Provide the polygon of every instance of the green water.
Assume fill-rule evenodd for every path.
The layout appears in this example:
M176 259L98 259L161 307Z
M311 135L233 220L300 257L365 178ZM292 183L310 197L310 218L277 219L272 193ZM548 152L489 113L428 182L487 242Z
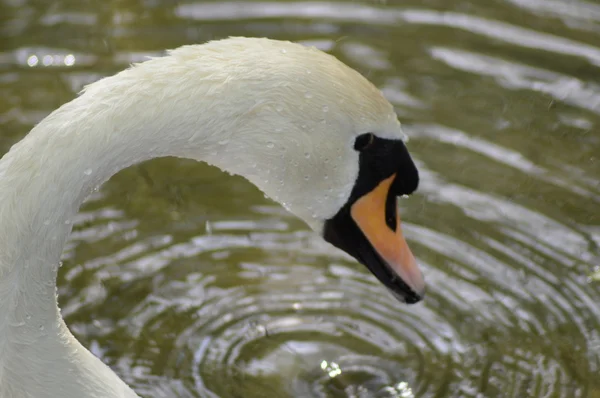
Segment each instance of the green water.
M0 154L6 151L48 113L73 98L83 85L171 47L235 35L262 36L310 43L332 53L370 78L391 99L410 139L409 146L423 178L418 193L400 203L406 234L430 286L424 304L402 306L361 266L348 261L246 181L199 163L162 158L122 171L95 193L81 209L59 276L60 301L66 321L77 337L144 397L378 397L600 397L600 284L590 278L600 263L600 3L571 0L473 0L290 2L214 2L155 0L86 1L78 0L0 0Z

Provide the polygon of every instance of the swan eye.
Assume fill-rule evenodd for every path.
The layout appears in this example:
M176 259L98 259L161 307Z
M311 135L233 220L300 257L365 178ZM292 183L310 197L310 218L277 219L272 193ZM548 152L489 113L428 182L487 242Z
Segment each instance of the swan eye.
M366 133L357 137L354 144L354 149L358 151L363 151L369 147L370 147L373 142L375 137L373 133Z

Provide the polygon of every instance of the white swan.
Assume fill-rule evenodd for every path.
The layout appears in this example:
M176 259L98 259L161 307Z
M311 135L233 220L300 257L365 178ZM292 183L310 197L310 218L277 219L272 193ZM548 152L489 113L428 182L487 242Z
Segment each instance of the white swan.
M79 343L69 331L61 317L56 298L56 277L61 251L71 229L71 220L87 195L117 171L153 157L174 156L202 160L231 173L242 175L307 223L324 238L364 263L400 300L411 303L421 299L425 284L402 235L396 210L396 196L413 192L418 184L418 173L401 139L401 128L391 105L369 81L328 54L296 44L265 39L234 38L179 48L163 58L152 59L88 86L79 97L50 114L0 160L0 398L91 398L138 397L117 375Z

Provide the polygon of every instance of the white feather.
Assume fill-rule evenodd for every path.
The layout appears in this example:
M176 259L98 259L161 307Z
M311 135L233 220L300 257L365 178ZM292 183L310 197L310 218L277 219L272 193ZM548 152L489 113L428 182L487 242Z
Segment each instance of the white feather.
M293 43L265 39L231 38L172 50L166 57L152 59L90 85L77 98L50 114L0 160L0 398L65 398L136 397L135 393L106 366L76 341L61 318L56 299L56 273L63 246L71 229L70 221L87 195L119 170L147 159L165 156L185 157L208 162L228 172L242 175L318 231L326 219L334 215L347 200L358 172L358 157L353 147L355 136L370 131L382 137L401 139L402 133L392 107L375 87L359 74L325 53Z

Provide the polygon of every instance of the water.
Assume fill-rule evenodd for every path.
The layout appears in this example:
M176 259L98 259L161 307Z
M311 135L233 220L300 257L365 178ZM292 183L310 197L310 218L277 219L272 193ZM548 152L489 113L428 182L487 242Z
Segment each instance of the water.
M590 278L600 261L600 3L560 0L472 0L296 2L178 2L154 0L121 2L0 0L0 152L4 152L49 112L73 98L83 85L171 47L234 35L260 36L301 41L329 51L367 76L392 100L410 138L409 146L423 177L418 193L400 202L406 235L425 273L429 288L425 303L410 307L398 304L368 272L314 236L304 225L243 180L198 163L162 158L124 170L93 194L74 221L74 231L59 272L59 294L64 316L77 337L145 397L600 397L600 284Z

